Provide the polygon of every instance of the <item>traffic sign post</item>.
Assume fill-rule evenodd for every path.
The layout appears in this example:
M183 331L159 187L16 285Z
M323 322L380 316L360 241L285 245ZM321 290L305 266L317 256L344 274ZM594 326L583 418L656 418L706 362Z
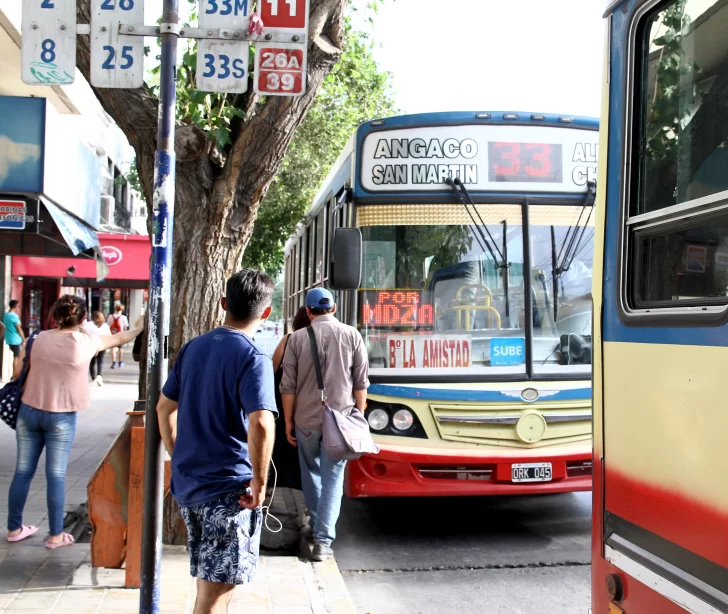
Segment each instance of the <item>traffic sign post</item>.
M176 64L178 36L178 0L164 0L162 20L161 56L157 142L155 157L152 230L152 259L150 275L147 368L147 389L146 393L144 481L140 599L139 614L159 614L163 519L164 455L156 409L163 385L168 373L168 342L170 325L175 187L175 148Z
M140 614L158 614L160 602L159 580L161 567L164 454L156 412L156 408L167 373L171 294L175 181L175 127L177 42L179 38L198 38L197 87L204 91L234 93L247 91L250 44L255 44L255 92L265 95L298 96L305 92L309 0L257 0L262 16L263 30L260 34L260 19L256 16L256 33L251 31L251 0L200 0L199 28L180 28L179 23L179 0L163 0L162 22L157 26L143 25L144 0L91 0L91 24L76 24L76 0L23 0L22 35L22 80L29 85L54 85L72 83L75 75L76 34L88 34L91 38L91 85L101 88L137 88L143 85L144 36L161 37L160 104L153 192L152 261L150 273L144 487Z

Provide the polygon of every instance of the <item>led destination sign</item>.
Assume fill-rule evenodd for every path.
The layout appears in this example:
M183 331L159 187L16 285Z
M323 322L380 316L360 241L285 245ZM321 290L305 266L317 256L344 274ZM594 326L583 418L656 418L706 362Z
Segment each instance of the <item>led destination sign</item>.
M545 126L464 125L393 129L369 133L363 141L358 182L368 192L450 191L445 182L448 178L458 178L472 191L526 191L580 193L586 192L588 182L596 179L598 144L597 131Z
M422 303L420 291L404 290L389 290L385 291L363 290L361 294L362 313L361 322L363 327L431 327L434 322L432 304Z

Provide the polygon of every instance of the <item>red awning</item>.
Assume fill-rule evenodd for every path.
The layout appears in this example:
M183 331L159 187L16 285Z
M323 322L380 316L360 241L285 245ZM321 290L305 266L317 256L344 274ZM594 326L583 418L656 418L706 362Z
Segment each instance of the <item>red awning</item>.
M115 280L148 281L150 266L151 244L148 236L98 233L100 243L104 258L109 268L108 282ZM62 258L15 256L12 259L12 275L17 276L61 278L69 278L69 267L74 267L73 277L80 279L96 279L96 263L92 260L81 258Z

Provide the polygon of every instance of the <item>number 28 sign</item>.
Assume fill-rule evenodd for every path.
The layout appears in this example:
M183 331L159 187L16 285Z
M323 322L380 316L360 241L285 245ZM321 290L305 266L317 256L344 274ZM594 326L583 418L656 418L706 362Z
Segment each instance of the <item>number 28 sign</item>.
M255 66L255 92L264 95L294 96L301 95L305 92L306 69L306 46L287 43L256 43Z

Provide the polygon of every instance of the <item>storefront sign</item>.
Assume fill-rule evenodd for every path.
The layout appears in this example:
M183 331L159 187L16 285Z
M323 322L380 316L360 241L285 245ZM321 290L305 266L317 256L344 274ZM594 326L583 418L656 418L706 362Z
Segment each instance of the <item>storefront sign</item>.
M400 335L387 337L389 368L454 368L471 366L471 337L467 335Z
M26 222L32 223L35 217L27 215L27 211L26 202L21 200L6 200L0 199L0 229L24 230L26 227Z
M122 261L123 253L119 248L112 246L105 245L101 247L104 260L108 266L113 266L118 264Z

